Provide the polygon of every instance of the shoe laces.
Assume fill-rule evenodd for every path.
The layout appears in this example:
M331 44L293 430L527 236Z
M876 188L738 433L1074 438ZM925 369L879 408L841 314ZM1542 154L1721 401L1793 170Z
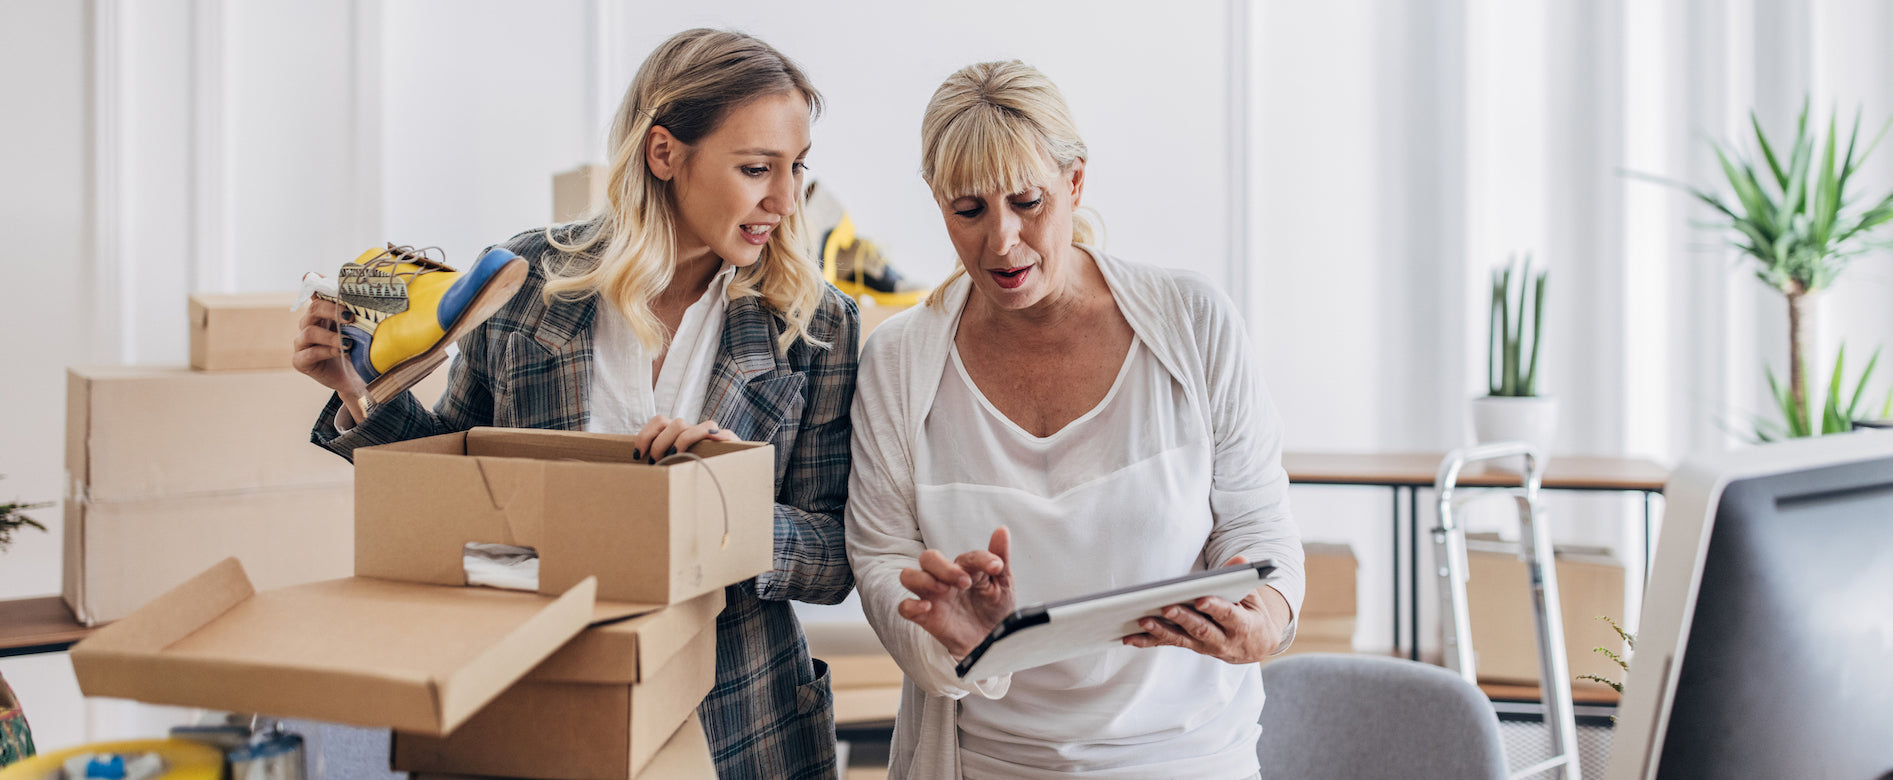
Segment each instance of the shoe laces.
M410 284L421 275L434 272L451 270L444 262L444 251L437 246L421 248L404 245L396 245L390 242L381 253L361 264L370 273L384 274ZM407 269L401 269L402 265L411 266ZM438 254L442 259L435 259Z

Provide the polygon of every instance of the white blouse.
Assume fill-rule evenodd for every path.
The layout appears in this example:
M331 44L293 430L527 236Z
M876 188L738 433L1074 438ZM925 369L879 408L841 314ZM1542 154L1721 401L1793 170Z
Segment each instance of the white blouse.
M727 305L728 287L736 268L726 263L712 280L701 298L687 308L673 337L664 363L653 383L651 369L655 356L645 349L621 312L607 301L598 301L592 328L594 356L588 389L588 416L584 431L635 435L656 415L681 418L693 424L701 421L709 380L720 344Z
M1257 771L1251 735L1243 771L1188 772L1198 758L1208 766L1236 766L1236 753L1217 749L1216 742L1253 724L1261 704L1260 678L1254 665L1201 673L1186 663L1168 667L1173 649L1124 649L1079 663L981 680L960 679L940 642L898 614L899 601L912 596L898 581L926 547L979 549L998 521L1013 527L1015 577L1031 598L1110 585L1106 571L1123 564L1132 543L1157 552L1119 576L1148 580L1160 565L1173 573L1240 554L1279 567L1271 583L1297 612L1304 588L1299 534L1288 508L1286 475L1280 466L1281 425L1256 370L1247 334L1225 296L1201 276L1128 263L1088 248L1140 344L1108 401L1093 416L1051 436L1044 455L1034 455L1037 444L993 419L960 375L952 356L954 331L971 286L965 278L951 283L944 304L911 308L878 327L863 352L852 418L854 452L847 517L848 549L866 617L906 675L890 761L890 778L950 778L970 774L1013 774L1016 766L1055 766L1112 774L1124 747L1139 746L1166 769L1139 769L1138 774L1242 777ZM1107 491L1119 477L1147 486L1171 477L1181 481L1160 486L1176 500L1117 496L1137 504L1085 513L1054 513L1070 498L1101 506L1086 490ZM1125 440L1105 447L1063 447L1059 437L1083 438L1091 426L1124 430ZM1027 528L1055 533L1084 546L1080 556L1022 538ZM1126 744L1061 740L1089 725ZM1070 676L1087 664L1092 671L1120 675L1113 687ZM964 458L938 446L947 436L963 436ZM1020 475L996 473L1004 462L1034 463ZM1116 413L1132 418L1106 426L1102 418ZM1108 523L1123 533L1084 533ZM944 424L949 407L964 433ZM978 509L981 493L992 494L990 509ZM1211 677L1229 687L1196 687ZM998 461L982 474L980 459ZM1028 722L1026 703L1040 716ZM1164 377L1144 366L1160 364Z
M1213 517L1209 507L1211 443L1202 412L1143 342L1135 338L1112 386L1096 407L1047 437L1034 436L1010 420L982 394L954 348L915 447L916 515L925 544L950 553L983 548L997 525L1012 528L1012 567L1018 604L1041 603L1200 571ZM1261 686L1253 667L1237 667L1181 648L1120 648L1015 673L1003 698L967 697L960 702L960 761L964 776L1017 778L1108 777L1238 777L1255 773Z

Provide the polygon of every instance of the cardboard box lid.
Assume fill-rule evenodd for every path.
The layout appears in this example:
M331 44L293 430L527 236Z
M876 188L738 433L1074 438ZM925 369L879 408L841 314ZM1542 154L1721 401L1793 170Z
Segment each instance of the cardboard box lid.
M725 593L720 589L677 605L586 629L526 676L529 681L607 684L634 684L643 682L686 647L693 638L714 625L725 606Z
M705 462L654 466L635 462L629 436L577 432L479 427L470 430L356 450L356 575L443 585L465 584L464 546L471 541L533 547L540 557L540 593L557 593L588 576L599 576L605 599L626 600L621 591L662 592L675 574L662 566L626 567L642 553L727 547L745 554L725 556L732 561L755 559L759 566L714 583L714 588L768 571L773 551L771 538L655 538L627 524L561 523L557 519L629 515L655 507L665 511L694 511L698 505L719 506L725 518L754 516L767 525L773 511L773 489L746 490L757 477L773 482L773 450L768 444L749 442L702 442L691 450ZM674 555L666 563L673 567L692 564ZM695 533L698 529L663 529L657 531Z
M424 585L354 577L256 593L237 559L227 559L120 621L110 624L73 648L70 656L83 693L149 702L296 717L433 734L447 734L581 631L594 617L595 582L586 580L557 598L506 590Z

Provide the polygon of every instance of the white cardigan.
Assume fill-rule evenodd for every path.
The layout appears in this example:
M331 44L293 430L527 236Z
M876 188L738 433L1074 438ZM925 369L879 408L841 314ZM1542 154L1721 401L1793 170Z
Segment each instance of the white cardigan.
M970 292L971 281L962 277L948 288L944 305L916 307L893 317L874 331L861 356L853 413L853 462L846 516L847 546L867 619L906 675L890 761L890 777L960 777L956 700L971 693L997 699L1006 693L1011 676L975 681L957 679L954 661L936 639L898 614L897 604L912 595L897 580L901 569L915 567L923 546L916 521L912 448L948 362L954 326ZM1287 477L1280 464L1281 424L1255 367L1250 342L1228 299L1201 275L1132 264L1084 247L1096 261L1130 326L1207 414L1214 439L1214 470L1210 500L1215 522L1204 556L1214 566L1240 553L1250 560L1272 559L1278 569L1273 585L1298 616L1305 585L1299 532L1287 509ZM1293 640L1293 620L1281 648Z

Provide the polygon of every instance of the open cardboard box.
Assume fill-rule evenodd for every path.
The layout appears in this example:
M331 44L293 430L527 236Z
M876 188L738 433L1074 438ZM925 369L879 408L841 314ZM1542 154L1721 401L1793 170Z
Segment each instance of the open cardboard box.
M91 695L348 723L435 736L449 733L591 625L646 613L746 579L771 567L772 451L767 445L706 443L692 449L703 459L659 467L627 463L630 437L499 429L473 431L358 451L354 576L258 593L236 560L222 562L74 647L71 657L82 692ZM579 644L570 665L587 683L634 684L664 651L655 633L620 628ZM539 594L465 586L464 551L468 542L499 542L536 547L539 555ZM697 621L710 626L721 607L689 605L652 616L651 624ZM608 581L617 600L645 598L642 603L598 602ZM704 671L686 679L714 679L714 640ZM628 645L638 650L628 672L621 662ZM587 651L621 665L583 660Z
M391 745L395 770L578 780L610 780L632 777L650 764L681 723L696 721L696 707L715 684L715 619L724 604L719 591L651 614L588 630L449 735L441 737L396 732Z
M562 593L584 578L596 576L600 600L672 605L766 572L773 567L773 450L768 444L702 442L690 451L700 459L658 466L632 462L632 437L574 432L474 427L469 431L356 450L355 574L445 585L464 584L463 549L469 541L534 547L540 556L539 589L542 594Z

